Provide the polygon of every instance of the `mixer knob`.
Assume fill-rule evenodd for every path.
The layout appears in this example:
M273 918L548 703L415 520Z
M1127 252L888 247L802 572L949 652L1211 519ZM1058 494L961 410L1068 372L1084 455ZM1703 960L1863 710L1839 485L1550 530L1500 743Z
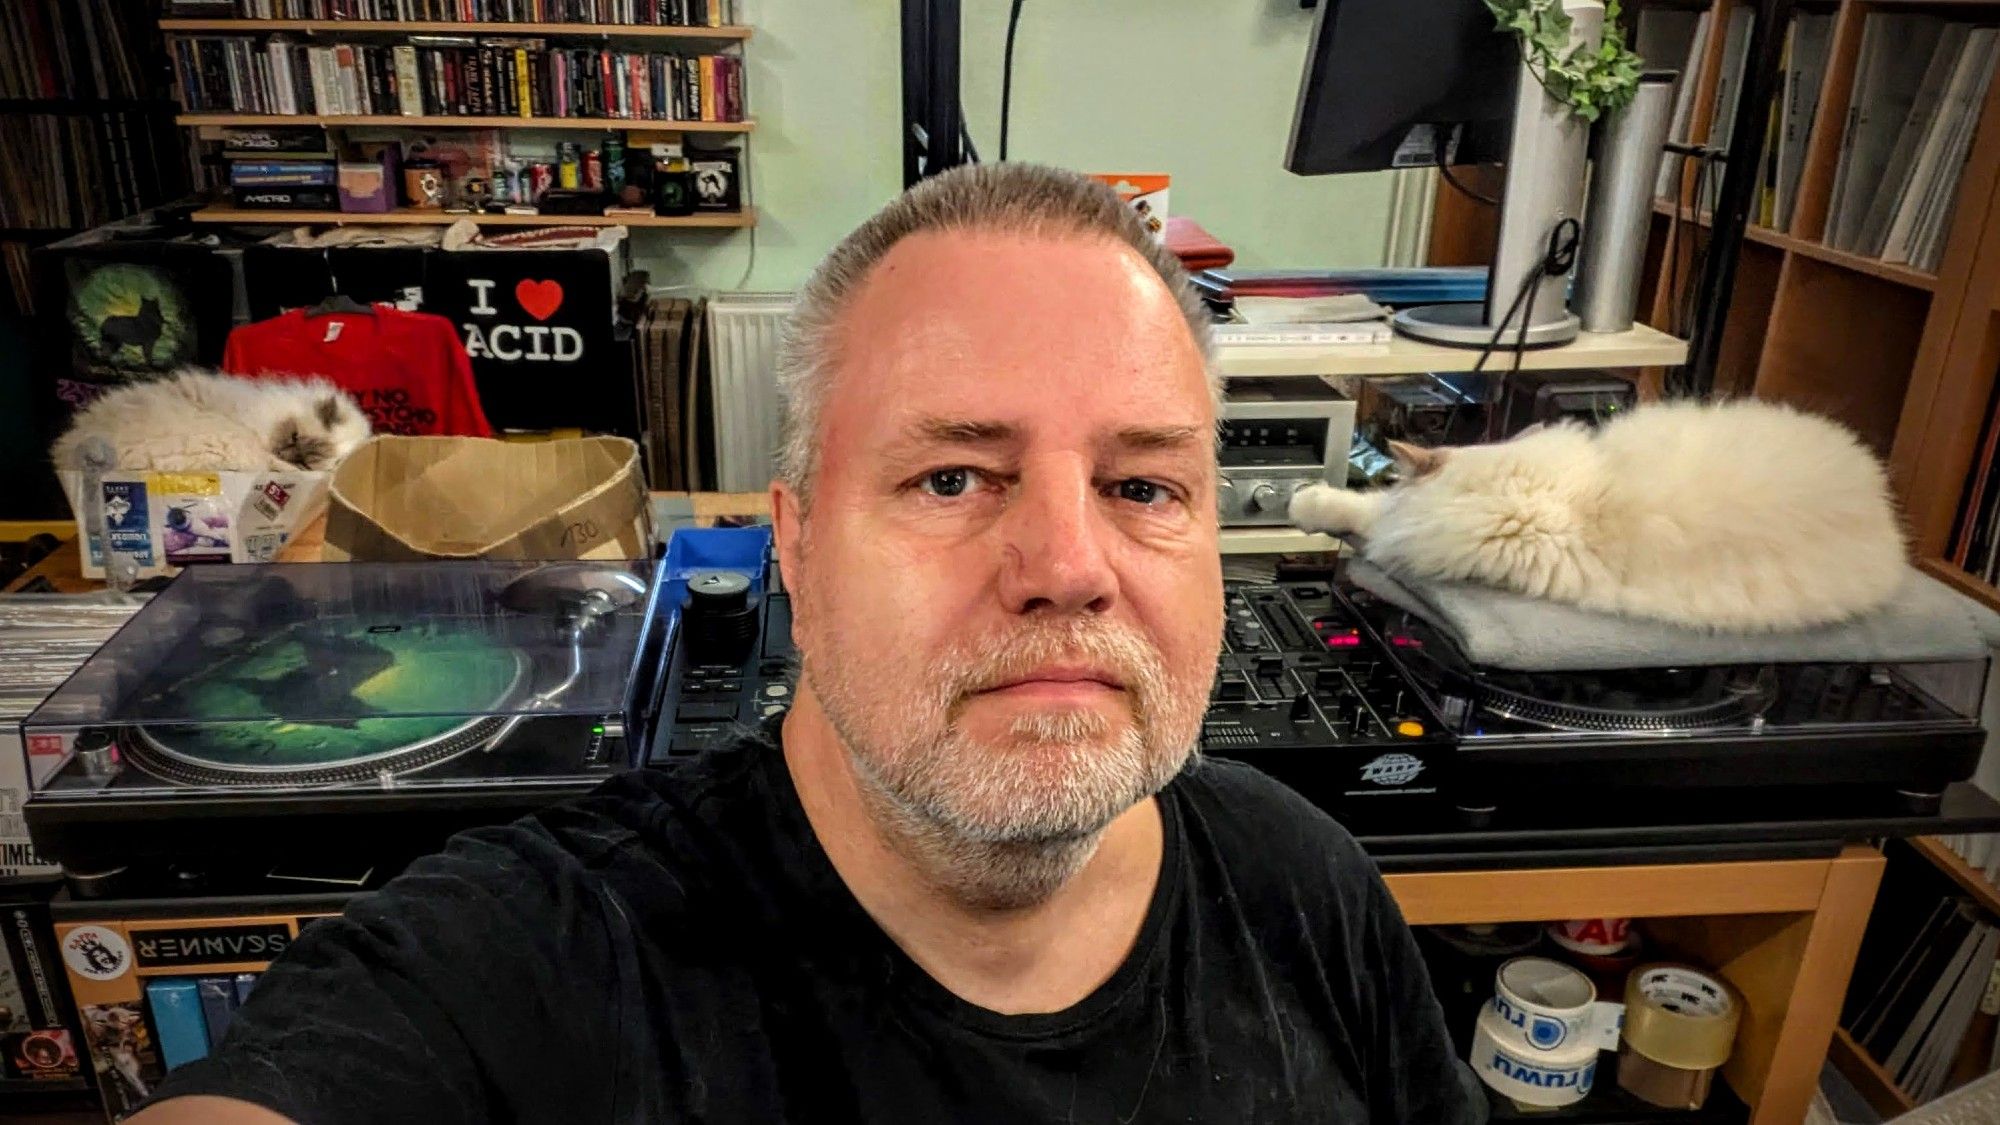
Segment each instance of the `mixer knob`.
M1225 477L1219 479L1217 489L1217 502L1218 512L1225 516L1233 515L1237 510L1239 502L1235 486L1232 481Z
M1280 511L1282 504L1279 491L1274 485L1264 482L1256 485L1251 491L1246 506L1250 512L1263 513L1275 513Z
M689 577L681 631L691 663L738 666L747 660L755 643L759 617L750 602L750 583L747 576L733 571L703 571Z
M1292 722L1299 723L1310 721L1313 715L1313 711L1310 698L1302 694L1294 697L1288 714Z

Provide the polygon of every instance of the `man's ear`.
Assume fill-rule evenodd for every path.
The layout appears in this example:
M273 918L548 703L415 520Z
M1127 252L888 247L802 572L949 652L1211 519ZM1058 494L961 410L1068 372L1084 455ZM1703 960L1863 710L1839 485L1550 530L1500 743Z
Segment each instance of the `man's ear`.
M796 590L804 579L804 506L797 490L782 480L772 480L769 491L773 538L782 580L788 590ZM806 608L795 595L792 600L792 610L795 621Z
M1392 439L1389 443L1391 455L1404 479L1414 479L1430 474L1441 467L1450 454L1449 447L1428 448Z

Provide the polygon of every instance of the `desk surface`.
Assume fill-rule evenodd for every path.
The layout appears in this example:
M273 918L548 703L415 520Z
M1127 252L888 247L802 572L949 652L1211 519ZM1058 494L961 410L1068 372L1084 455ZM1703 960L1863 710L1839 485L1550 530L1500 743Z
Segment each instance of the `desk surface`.
M1440 346L1398 336L1383 344L1324 346L1272 345L1225 346L1217 349L1217 367L1226 376L1386 375L1470 370L1478 358L1477 350ZM1621 333L1581 333L1576 341L1564 346L1526 351L1520 356L1520 370L1549 370L1672 366L1686 362L1687 342L1645 325L1636 325ZM1513 365L1511 353L1495 352L1487 367L1504 370Z

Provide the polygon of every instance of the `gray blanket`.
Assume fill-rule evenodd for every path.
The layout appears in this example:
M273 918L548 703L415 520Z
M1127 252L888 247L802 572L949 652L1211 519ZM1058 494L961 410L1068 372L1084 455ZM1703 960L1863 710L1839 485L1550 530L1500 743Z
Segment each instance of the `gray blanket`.
M1347 574L1357 585L1421 617L1453 638L1474 664L1519 671L1564 671L1784 662L1927 662L1984 658L2000 641L2000 615L1913 568L1896 597L1881 609L1841 623L1795 632L1751 634L1713 632L1583 609L1478 585L1456 582L1403 582L1361 558L1352 559Z

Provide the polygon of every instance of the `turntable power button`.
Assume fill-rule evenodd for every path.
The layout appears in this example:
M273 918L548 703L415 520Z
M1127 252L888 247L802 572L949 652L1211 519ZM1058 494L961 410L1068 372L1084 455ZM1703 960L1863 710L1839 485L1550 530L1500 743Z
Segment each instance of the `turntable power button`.
M1426 732L1423 724L1417 721L1405 719L1395 724L1395 730L1398 735L1405 737L1420 737Z

